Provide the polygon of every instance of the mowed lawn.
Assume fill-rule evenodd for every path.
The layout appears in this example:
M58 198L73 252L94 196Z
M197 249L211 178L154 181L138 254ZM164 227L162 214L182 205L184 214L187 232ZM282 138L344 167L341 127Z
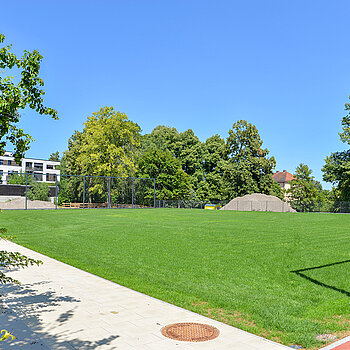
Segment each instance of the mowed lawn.
M245 212L172 209L120 210L67 210L7 211L0 214L0 227L8 227L9 234L17 236L16 242L34 250L105 278L136 290L287 345L296 344L312 349L323 345L315 340L316 334L331 333L341 337L350 334L350 215L340 214Z

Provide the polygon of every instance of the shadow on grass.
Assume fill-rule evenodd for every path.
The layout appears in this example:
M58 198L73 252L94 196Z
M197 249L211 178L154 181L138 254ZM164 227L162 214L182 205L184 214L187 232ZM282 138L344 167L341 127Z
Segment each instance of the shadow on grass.
M343 289L341 289L331 285L329 285L320 281L310 277L303 273L304 272L323 268L341 264L348 263L350 262L350 260L345 260L343 261L337 262L329 264L313 267L301 269L290 271L290 272L294 273L303 278L315 284L341 293L349 297L350 297L350 292Z
M14 349L18 348L29 349L46 349L50 348L59 349L73 349L92 350L102 345L106 346L119 337L119 335L111 335L108 337L102 337L97 334L95 339L86 340L86 335L87 330L82 327L77 327L74 331L70 329L68 322L74 315L80 300L70 296L59 294L51 290L40 292L36 289L36 285L41 284L49 284L50 282L42 281L44 282L22 285L0 285L1 300L0 307L0 323L2 329L6 329L16 336L14 341L3 343L1 349ZM40 315L54 312L51 322L43 324ZM55 312L55 307L61 307L65 310L60 313Z

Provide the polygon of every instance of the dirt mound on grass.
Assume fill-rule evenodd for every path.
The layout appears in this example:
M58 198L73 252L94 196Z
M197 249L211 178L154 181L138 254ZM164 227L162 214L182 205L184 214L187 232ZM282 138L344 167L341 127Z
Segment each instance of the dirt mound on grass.
M23 197L24 198L19 198L11 200L12 201L4 202L0 203L0 209L25 209L25 198ZM27 209L53 209L55 208L55 204L47 201L40 201L36 200L32 201L31 200L27 200Z
M235 198L220 209L225 210L250 211L260 211L283 212L296 212L288 203L283 201L277 197L269 195L255 193Z

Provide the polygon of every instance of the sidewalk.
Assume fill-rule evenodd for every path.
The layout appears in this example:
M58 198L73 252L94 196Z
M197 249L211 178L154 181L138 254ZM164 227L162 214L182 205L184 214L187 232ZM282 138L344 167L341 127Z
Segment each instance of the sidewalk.
M1 328L12 332L17 338L11 342L6 341L1 344L3 349L27 349L31 350L62 349L97 350L111 349L134 350L240 350L281 350L290 348L276 343L153 298L47 257L8 241L0 240L0 250L17 251L27 256L42 260L44 264L15 271L8 274L22 282L21 286L4 285L0 287L3 302L0 317ZM163 336L160 331L167 324L193 322L211 325L219 329L220 335L215 339L203 342L185 342L172 340Z

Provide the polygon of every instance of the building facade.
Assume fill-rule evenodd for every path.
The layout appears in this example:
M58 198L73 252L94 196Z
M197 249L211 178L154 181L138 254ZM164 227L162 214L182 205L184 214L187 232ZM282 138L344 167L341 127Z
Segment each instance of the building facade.
M36 181L41 182L47 182L52 183L56 181L56 177L59 182L60 174L60 169L59 171L60 162L39 159L29 158L25 158L21 159L20 164L17 164L13 156L13 152L5 152L4 155L0 156L0 177L2 184L7 184L10 177L14 174L26 173L33 177Z
M290 189L290 184L289 182L295 178L293 175L285 170L281 171L283 172L278 171L272 175L273 180L276 181L283 190L287 190Z

